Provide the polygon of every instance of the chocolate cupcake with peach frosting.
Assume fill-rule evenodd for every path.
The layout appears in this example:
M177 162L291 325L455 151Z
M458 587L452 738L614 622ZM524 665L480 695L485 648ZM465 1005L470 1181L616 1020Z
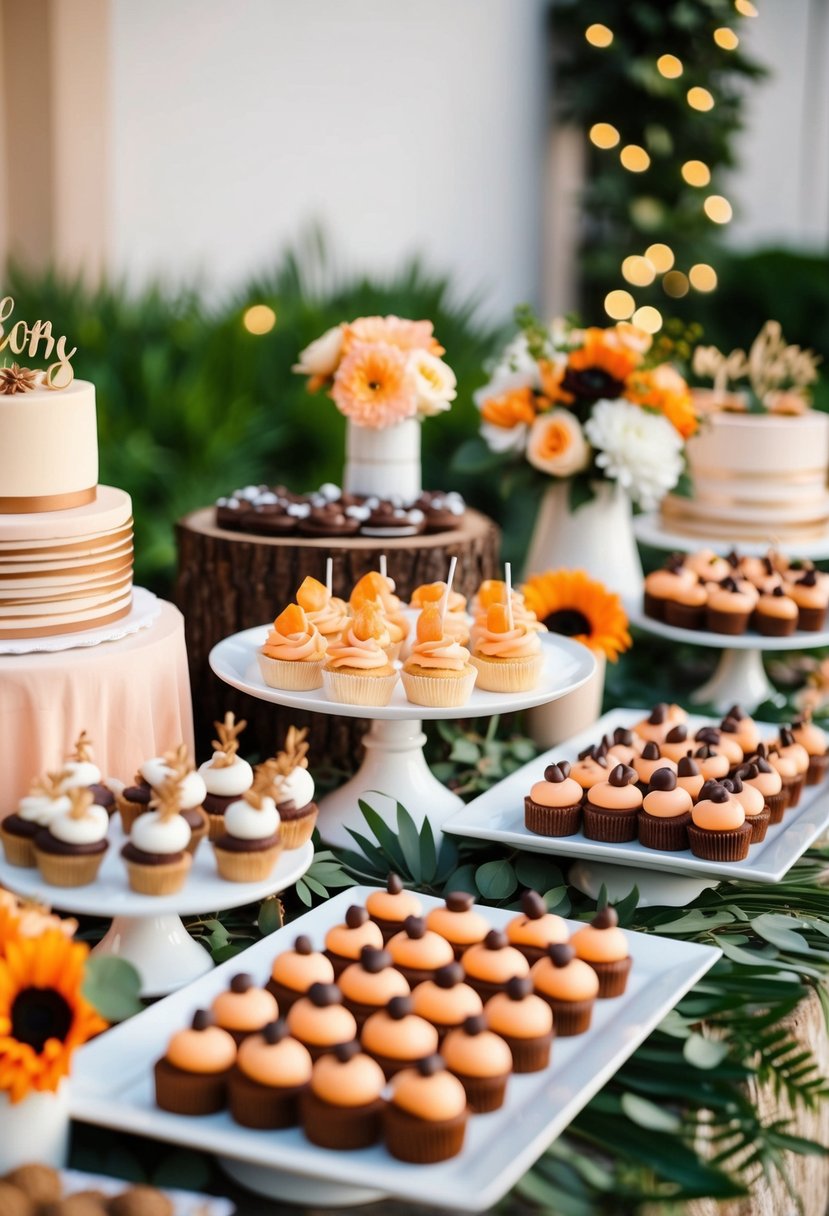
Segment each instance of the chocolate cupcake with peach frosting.
M709 584L705 619L707 628L713 632L735 636L746 632L756 603L757 593L750 594L746 588L741 588L733 577L726 577L721 582Z
M488 921L474 909L474 897L465 891L448 892L445 898L444 905L431 908L425 920L428 928L443 937L452 945L456 959L460 959L468 947L484 939L490 928Z
M323 684L322 672L326 654L326 642L316 627L308 619L303 609L297 603L290 603L277 617L269 634L258 655L259 665L263 680L268 686L289 691L309 691L319 688Z
M171 1039L164 1057L155 1064L154 1073L156 1104L162 1109L179 1115L198 1116L216 1113L225 1107L229 1077L237 1056L236 1045L230 1034L214 1025L211 1013L200 1009L194 1016L191 1028L179 1031Z
M326 695L329 700L346 704L384 706L389 703L397 678L397 673L386 654L391 639L379 609L370 603L363 603L339 640L329 644L323 679Z
M489 1029L484 1013L467 1018L461 1026L449 1032L443 1043L441 1051L447 1069L460 1080L466 1092L469 1109L476 1114L486 1113L499 1109L503 1104L508 1078L514 1067L510 1048L502 1038Z
M784 590L782 586L777 586L772 590L760 594L754 612L754 624L758 632L764 636L790 636L797 629L799 612L797 604Z
M514 1073L528 1073L540 1071L548 1066L554 1034L552 1009L548 1003L534 992L532 977L515 977L509 981L504 991L493 996L485 1005L484 1012L488 1027L501 1037L510 1049Z
M247 724L245 720L237 723L234 714L228 710L222 722L213 722L218 737L211 742L214 750L211 760L202 764L198 772L204 783L206 792L202 806L208 817L210 840L215 841L224 831L224 814L228 806L251 788L254 778L252 766L239 755L239 736Z
M381 1066L387 1079L404 1069L433 1054L438 1050L439 1038L437 1030L427 1021L413 1012L411 996L396 996L391 999L385 1009L378 1010L371 1014L362 1028L361 1037L362 1048Z
M530 967L524 955L509 943L506 933L492 928L482 942L472 946L464 952L461 961L467 982L478 994L484 1002L498 992L503 991L508 981L515 976L529 975Z
M590 1027L594 1005L599 993L599 980L594 968L578 958L571 943L563 943L549 947L546 957L534 964L530 975L536 994L545 1001L552 1011L555 1037L569 1037L586 1032Z
M339 976L349 965L359 960L362 949L367 945L379 949L384 946L381 930L369 916L367 909L358 905L351 905L347 910L344 922L333 926L328 930L325 940L325 954L333 965L335 977Z
M408 996L411 988L404 976L394 967L391 956L387 950L366 946L362 949L359 961L351 964L341 973L338 982L344 1003L354 1016L359 1030L371 1014L386 1006L394 996Z
M534 783L524 801L524 816L526 829L539 835L560 837L573 835L579 830L581 819L582 787L570 774L570 765L565 760L545 767L543 780Z
M798 771L797 762L793 756L783 754L775 747L770 747L766 753L768 761L780 776L787 809L798 802L803 782L803 777Z
M761 740L760 731L755 721L736 703L726 712L724 720L736 724L735 736L746 757L750 756L756 749Z
M607 782L595 786L588 792L583 811L583 832L588 839L619 843L635 840L637 831L638 814L642 804L642 794L636 782L636 771L629 766L617 765L611 772Z
M383 1117L384 1138L387 1149L394 1158L414 1164L433 1164L456 1156L463 1147L468 1118L467 1095L461 1082L445 1069L441 1057L436 1054L421 1061L413 1068L403 1070L393 1077L391 1095Z
M385 943L399 931L408 917L418 917L422 915L422 903L414 893L405 889L401 878L395 872L388 875L386 888L372 891L367 898L365 905L371 919L380 929Z
M594 745L582 751L576 760L570 767L569 776L577 782L583 794L593 786L607 780L612 766L608 762L606 756Z
M744 752L737 738L737 732L713 726L703 726L695 734L694 741L700 745L706 744L715 751L723 754L727 759L731 767L737 767L744 759Z
M326 642L337 639L348 625L348 607L344 600L333 596L322 582L311 576L306 576L296 593L296 602L305 611L308 622L315 627Z
M342 995L337 985L316 983L311 985L306 995L294 1003L287 1016L287 1022L291 1035L306 1046L313 1061L333 1050L337 1045L351 1041L357 1036L357 1026L354 1016L342 1003Z
M691 819L692 796L679 785L676 773L672 769L664 768L655 771L638 817L638 838L643 847L672 852L688 849L687 829Z
M654 773L661 768L670 768L675 769L676 765L675 761L663 755L661 749L662 745L651 741L646 743L640 756L636 757L632 765L640 791L644 793L647 789Z
M440 969L433 980L423 982L414 989L411 997L414 1012L434 1026L441 1038L450 1030L461 1024L466 1017L482 1012L483 1004L479 995L470 985L464 982L464 972L460 964L452 963Z
M794 721L791 732L793 739L805 749L809 758L809 763L806 775L806 785L814 785L819 783L825 778L829 762L829 744L825 732L811 721L811 715L807 713Z
M570 943L579 959L587 963L596 973L599 983L599 999L616 998L624 993L632 964L626 936L618 926L618 915L612 906L608 905L593 917L589 924L584 925L573 934Z
M687 755L688 751L693 749L693 744L687 726L679 723L668 732L659 748L661 756L677 764L682 757Z
M521 912L507 923L506 934L509 944L517 949L527 960L530 966L545 955L549 946L568 941L569 931L566 920L548 911L544 899L537 891L525 890L521 899Z
M660 702L653 706L649 715L635 724L632 729L634 733L646 743L651 742L661 744L667 734L673 727L686 719L682 716L671 713L676 707Z
M702 629L705 623L708 594L704 585L695 579L685 579L677 585L672 596L665 602L664 617L666 624L675 627L696 631Z
M662 568L653 571L645 577L643 586L644 592L644 611L646 616L659 621L665 621L667 608L669 604L674 602L684 588L700 584L697 576L686 568L683 556L679 554L672 554Z
M705 781L714 780L720 780L728 775L731 769L731 764L727 756L721 751L707 743L703 743L695 751L693 757L697 764Z
M613 734L608 740L608 746L606 756L609 764L612 768L616 763L631 764L635 758L640 754L644 745L642 741L632 730L621 726L615 728Z
M407 699L414 704L432 707L460 707L468 701L477 677L476 668L470 663L470 652L445 631L445 619L439 607L428 604L419 615L416 628L416 640L403 666L401 677Z
M692 822L688 829L690 847L695 856L712 861L731 862L744 860L748 855L752 834L751 824L746 821L745 813L742 806L722 784L715 782L709 787L704 787L702 796L692 809Z
M751 825L752 833L750 844L761 843L765 838L770 820L770 812L761 793L756 787L748 782L744 783L741 774L742 770L723 781L723 785L742 806L747 822ZM757 776L757 769L751 764L745 767L746 777Z
M337 1045L332 1053L319 1058L314 1064L309 1086L300 1097L302 1126L306 1137L317 1146L334 1150L354 1150L369 1147L380 1139L382 1117L385 1105L382 1095L386 1080L380 1066L361 1050L357 1040Z
M694 758L690 750L686 755L679 760L677 767L677 784L688 792L691 797L692 801L696 801L705 780L698 764Z
M335 977L333 965L325 955L314 950L311 939L304 935L296 937L293 950L283 951L273 962L271 977L266 985L267 990L273 995L283 1016L287 1014L294 1003L307 993L313 983L333 984Z
M278 1019L264 1026L260 1032L246 1038L237 1051L236 1063L228 1082L228 1103L231 1116L239 1125L260 1130L273 1130L295 1126L299 1120L299 1099L309 1086L313 1064L308 1050L290 1035L285 1019Z
M780 728L779 737L775 745L777 752L782 756L794 761L797 774L800 780L799 786L791 788L789 795L789 806L796 806L799 802L801 793L806 781L810 765L810 754L804 745L796 740L790 726Z
M517 617L503 604L493 604L488 610L485 625L476 630L471 662L478 669L477 688L488 691L511 693L531 690L538 684L543 664L543 657L537 629L531 623Z
M781 822L787 805L788 795L784 789L780 775L763 754L756 753L738 770L742 783L756 787L764 798L765 804L770 813L770 826Z
M691 571L703 582L719 582L733 572L733 568L727 559L718 554L712 548L704 548L685 556L686 567Z
M434 931L427 928L425 920L419 917L411 916L406 919L401 930L386 943L394 965L412 988L426 980L433 979L439 968L454 961L454 950L450 943Z
M826 585L814 569L807 571L798 578L792 581L787 580L784 587L798 608L798 629L811 632L821 631L825 627L829 595Z
M279 1013L277 1002L273 995L265 989L256 987L251 976L244 972L233 977L228 989L217 995L211 1006L211 1013L216 1024L230 1034L238 1046L250 1035L260 1032L265 1025L276 1020Z

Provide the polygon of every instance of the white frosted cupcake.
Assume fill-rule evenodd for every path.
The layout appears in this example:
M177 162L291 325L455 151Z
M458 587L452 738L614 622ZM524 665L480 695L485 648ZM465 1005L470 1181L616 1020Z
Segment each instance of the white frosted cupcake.
M185 744L180 744L177 749L146 761L139 768L139 775L149 786L153 794L157 794L167 779L176 780L179 812L188 824L191 833L188 851L193 855L199 844L208 834L208 816L203 808L207 790L203 776L194 770ZM129 831L136 815L126 815L122 806L121 817L125 831Z
M135 892L152 896L158 896L176 893L184 886L192 861L192 855L188 850L191 834L189 825L180 813L178 784L173 776L163 782L152 804L156 808L137 817L131 829L129 841L121 851L127 868L130 888Z
M33 783L30 794L23 797L19 803L17 812L5 817L0 824L0 831L6 862L10 865L22 868L33 868L36 864L34 845L35 837L41 829L47 827L53 818L70 810L71 804L69 796L61 792L62 773L45 775Z
M309 747L307 740L307 727L300 730L291 725L287 732L284 748L276 757L276 774L274 784L276 804L280 819L281 840L283 848L289 850L301 847L311 839L318 815L318 806L314 800L315 783L308 769L307 755Z
M87 788L74 788L68 795L70 808L54 816L46 827L41 829L35 838L34 849L36 862L41 875L46 882L61 887L78 887L93 883L108 848L107 838L109 816L105 808L94 803L92 791Z
M94 803L104 807L110 815L115 809L115 796L113 791L104 780L100 769L94 761L92 750L92 741L85 730L79 734L72 751L63 764L64 777L61 784L64 792L77 788L88 788L92 792Z
M223 879L234 882L252 882L261 881L269 877L281 853L280 817L273 794L276 774L276 761L270 760L257 767L252 787L242 798L231 803L224 814L224 832L213 844L218 872Z

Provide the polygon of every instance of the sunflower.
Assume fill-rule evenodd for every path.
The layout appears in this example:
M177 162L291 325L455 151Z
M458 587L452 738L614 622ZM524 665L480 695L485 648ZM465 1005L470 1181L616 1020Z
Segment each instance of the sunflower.
M571 401L587 403L601 399L613 400L621 395L626 379L641 361L642 355L634 349L625 336L618 333L614 328L605 330L593 327L585 330L582 344L569 353L565 372L560 385L560 392L569 395ZM568 400L565 395L560 400Z
M615 661L632 643L628 628L628 622L619 596L608 591L602 583L591 579L584 571L561 569L531 576L522 587L526 605L550 631L568 636L594 650L603 652L610 661Z
M81 994L88 948L67 938L60 930L52 929L36 938L9 941L0 962L0 1091L7 1092L12 1102L19 1102L30 1090L55 1091L68 1070L74 1050L108 1026Z

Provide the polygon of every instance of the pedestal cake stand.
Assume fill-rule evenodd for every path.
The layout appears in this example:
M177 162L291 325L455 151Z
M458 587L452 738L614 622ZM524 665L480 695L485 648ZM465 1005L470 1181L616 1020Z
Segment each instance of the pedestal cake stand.
M141 975L141 996L162 996L177 990L210 971L214 965L208 952L190 937L180 917L220 911L260 901L291 886L307 871L313 859L313 846L310 842L298 849L283 852L269 878L258 883L234 883L219 878L209 843L201 842L183 890L174 895L156 897L136 894L128 886L126 870L119 854L126 838L115 823L110 832L108 853L95 882L84 887L64 888L45 883L37 870L14 867L0 860L0 883L14 893L74 914L113 918L109 930L93 953L119 956L132 963Z
M583 685L595 670L595 658L586 647L556 634L542 636L544 662L540 681L535 689L527 693L503 694L474 690L467 705L457 709L418 707L407 701L401 682L397 684L389 706L381 708L346 705L326 700L322 689L311 692L287 692L266 686L259 671L257 653L267 636L270 626L261 626L232 635L213 648L208 659L215 674L231 686L263 701L317 713L372 720L364 739L365 757L356 775L320 802L320 831L325 840L337 846L356 847L348 829L370 834L359 808L359 800L369 794L377 810L391 812L392 822L397 801L404 805L419 828L427 818L438 841L443 822L462 807L462 800L433 776L424 758L422 720L465 719L514 712L553 701Z
M669 625L646 616L641 609L628 603L625 607L632 625L654 635L685 644L723 650L715 675L690 695L690 702L697 704L711 704L720 713L737 703L750 713L766 700L781 704L784 700L767 678L761 655L765 652L777 653L812 649L829 645L829 630L814 632L799 631L787 637L768 637L752 631L736 636L701 630L689 630Z

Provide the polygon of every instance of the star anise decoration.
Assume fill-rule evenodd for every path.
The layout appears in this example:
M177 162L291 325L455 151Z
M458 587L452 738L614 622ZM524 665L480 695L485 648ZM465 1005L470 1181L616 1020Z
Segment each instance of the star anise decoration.
M8 366L0 368L0 394L9 395L26 392L36 388L38 378L36 372L30 369L22 368L15 362Z

